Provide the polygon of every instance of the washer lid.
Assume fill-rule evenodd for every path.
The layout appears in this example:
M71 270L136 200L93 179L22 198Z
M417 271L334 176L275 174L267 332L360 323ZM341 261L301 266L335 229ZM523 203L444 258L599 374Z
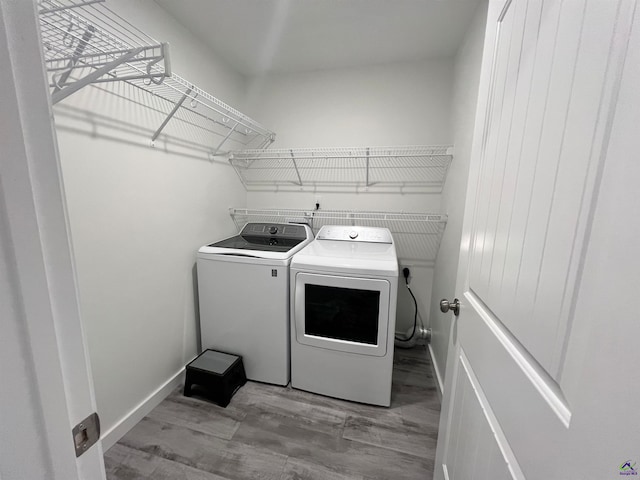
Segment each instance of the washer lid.
M283 238L263 236L243 235L241 234L207 245L209 247L226 248L240 250L252 250L274 252L287 252L305 240L303 239Z
M259 258L280 259L287 259L302 248L314 238L310 228L306 225L268 223L247 223L239 234L201 247L198 252L202 254L243 256Z

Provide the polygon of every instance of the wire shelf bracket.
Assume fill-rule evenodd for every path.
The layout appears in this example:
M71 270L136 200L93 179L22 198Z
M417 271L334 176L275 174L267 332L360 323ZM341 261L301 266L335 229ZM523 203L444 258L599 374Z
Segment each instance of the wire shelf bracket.
M430 146L359 147L279 149L244 150L231 152L229 161L236 171L246 189L256 191L365 191L410 193L441 192L453 155L453 147L449 145Z
M131 45L106 30L105 25L100 25L98 19L90 20L79 13L82 8L104 3L104 0L42 0L39 4L39 18L45 55L45 63L49 76L53 105L89 84L96 83L141 79L147 81L161 82L164 78L171 75L169 48L168 44L148 41Z
M105 74L124 62L128 61L140 53L144 49L138 48L128 52L94 71L81 79L76 81L69 85L66 84L67 79L73 68L72 64L69 70L62 75L60 82L56 82L56 86L52 93L52 103L55 104L89 84L94 82ZM67 85L62 88L61 85ZM71 62L76 63L73 60Z
M151 139L152 146L164 128L175 114L182 105L186 99L187 99L193 88L193 86L187 89L180 99L175 105L171 111L163 122L153 135Z

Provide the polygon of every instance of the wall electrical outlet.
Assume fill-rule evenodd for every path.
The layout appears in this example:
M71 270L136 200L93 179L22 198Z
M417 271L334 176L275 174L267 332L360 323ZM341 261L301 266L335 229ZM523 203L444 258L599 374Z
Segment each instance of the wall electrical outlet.
M401 280L405 278L404 275L404 269L408 269L409 270L409 274L407 278L409 284L411 283L412 275L412 268L414 268L410 265L399 265L400 277Z

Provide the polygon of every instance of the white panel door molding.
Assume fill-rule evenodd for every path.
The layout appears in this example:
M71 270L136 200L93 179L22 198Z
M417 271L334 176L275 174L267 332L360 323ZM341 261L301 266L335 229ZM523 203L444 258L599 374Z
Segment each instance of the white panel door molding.
M633 401L640 396L640 387L626 380L640 362L639 349L614 350L615 342L640 336L632 308L626 313L608 308L637 284L640 253L631 241L640 236L635 189L640 177L637 162L640 95L634 85L640 84L640 16L635 0L498 0L490 2L481 84L458 278L455 295L462 301L462 311L453 324L434 478L467 479L521 478L525 479L618 478L640 461L640 431L623 427L640 423ZM616 263L603 262L617 243L627 249L614 252L625 259ZM605 206L626 221L614 227ZM618 285L621 294L604 295L608 285ZM619 400L616 383L626 400ZM635 115L635 124L623 118Z
M5 358L13 351L20 352L1 367L7 371L16 364L25 372L21 379L28 391L5 382L1 397L0 436L10 447L2 449L0 469L3 478L68 480L105 478L100 440L76 459L72 429L97 409L80 317L63 190L47 82L44 72L35 1L0 0L0 59L3 66L0 76L4 88L0 92L0 211L0 244L7 269L0 272L4 306L9 305L12 313L6 319L11 334L4 338L0 331L0 347ZM33 431L26 425L16 425L15 418L31 418L35 426Z

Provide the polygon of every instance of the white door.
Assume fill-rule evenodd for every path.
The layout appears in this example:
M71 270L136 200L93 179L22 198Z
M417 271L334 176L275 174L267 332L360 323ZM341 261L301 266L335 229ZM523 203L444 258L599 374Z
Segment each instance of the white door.
M611 479L636 475L640 469L640 385L638 381L640 325L635 304L640 283L640 196L637 192L640 179L640 11L634 0L491 0L490 5L460 265L455 296L460 299L461 313L453 321L434 478L454 480L485 479Z
M100 480L105 478L101 445L99 441L76 458L72 428L96 410L92 381L80 319L59 163L38 33L35 1L0 0L0 132L0 326L0 454L0 476L4 479Z

